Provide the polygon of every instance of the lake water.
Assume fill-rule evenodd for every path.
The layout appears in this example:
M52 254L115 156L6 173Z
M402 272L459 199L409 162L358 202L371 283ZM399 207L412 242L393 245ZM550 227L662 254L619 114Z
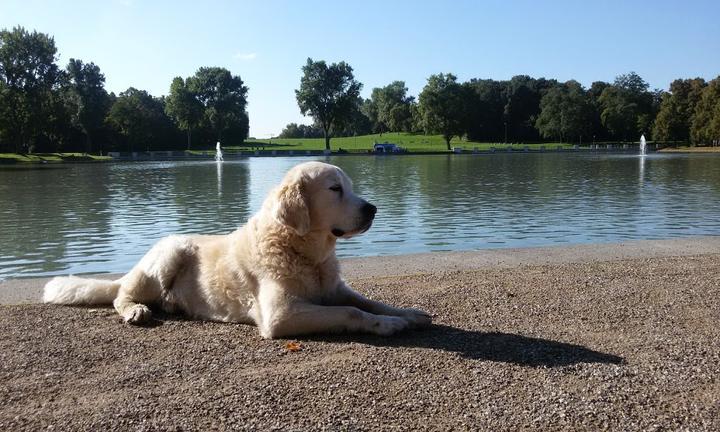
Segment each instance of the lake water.
M370 156L299 158L254 158L222 162L168 162L81 164L22 167L0 167L0 279L73 273L126 271L160 238L171 233L228 233L246 221L259 207L268 190L279 181L288 168L307 159L324 160L342 167L354 180L356 190L380 208L373 228L363 236L339 243L339 257L583 243L720 234L720 155L652 155L645 157L627 155L548 153L374 157Z

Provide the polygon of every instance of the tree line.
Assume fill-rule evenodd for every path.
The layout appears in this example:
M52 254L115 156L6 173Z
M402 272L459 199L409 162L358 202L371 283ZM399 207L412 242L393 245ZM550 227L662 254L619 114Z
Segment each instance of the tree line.
M647 82L634 72L617 76L613 83L596 81L587 89L574 79L563 83L556 80L519 75L505 81L479 78L460 83L452 73L431 75L416 101L403 81L395 81L384 87L373 88L370 98L364 99L358 95L363 85L355 80L350 66L344 62L328 65L323 61L308 59L296 95L302 113L312 115L314 125L287 124L280 138L303 138L324 137L328 150L331 136L361 135L388 131L442 134L449 150L451 138L457 137L479 142L540 142L549 140L564 142L615 141L635 141L644 133L647 139L698 144L718 144L720 140L720 76L708 82L701 78L674 80L668 91L650 90Z
M247 138L249 123L246 107L248 89L239 76L234 76L227 69L219 67L202 67L191 77L173 79L168 96L156 97L143 90L131 87L117 95L104 89L105 77L96 64L72 58L64 69L56 64L57 49L53 38L45 34L16 27L11 30L0 30L0 152L88 152L171 150L191 147L194 136L199 148L210 148L218 139L227 144L241 143Z
M708 82L701 78L674 80L667 91L653 89L635 72L618 76L612 83L596 81L587 89L574 79L563 83L556 80L519 75L507 80L475 79L460 83L454 74L432 74L417 98L411 95L403 81L395 81L383 87L373 88L369 98L360 97L363 84L355 79L352 67L345 62L331 63L307 59L295 95L300 111L314 120L312 125L288 124L279 137L306 138L324 137L327 150L332 136L350 136L393 131L443 135L449 148L454 137L480 142L544 142L635 141L643 132L648 139L705 145L718 143L720 139L720 76ZM91 152L167 150L213 147L216 140L226 145L241 145L248 135L247 87L240 77L221 67L202 67L193 76L173 78L167 96L156 97L143 90L132 87L116 95L105 90L105 77L94 63L71 58L64 69L57 65L55 40L47 34L17 28L0 30L0 152L34 152L78 151Z

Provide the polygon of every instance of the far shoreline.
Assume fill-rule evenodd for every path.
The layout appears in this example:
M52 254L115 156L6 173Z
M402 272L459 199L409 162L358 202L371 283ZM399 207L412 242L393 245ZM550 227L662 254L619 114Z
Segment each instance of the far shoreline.
M638 150L632 147L626 148L616 146L605 147L556 148L541 146L536 144L528 145L507 144L487 149L480 149L460 147L450 150L426 151L410 151L388 154L372 152L345 151L341 149L328 151L320 150L265 150L230 152L224 153L223 160L237 160L256 157L306 157L329 156L377 156L382 157L405 156L452 155L532 154L549 153L576 154L638 154ZM174 161L215 161L215 151L152 151L108 156L89 155L79 156L73 155L67 157L60 153L47 156L41 153L37 154L6 154L0 157L0 166L53 165L71 163L108 163L131 162ZM690 151L660 149L649 153L720 153L720 146L714 150Z
M464 146L460 143L451 150L411 150L395 153L379 153L371 150L363 151L356 149L347 150L340 147L334 150L308 149L299 150L283 149L233 150L231 145L223 155L223 160L236 160L257 157L305 157L328 156L415 156L438 155L474 155L559 153L582 154L638 154L638 149L632 144L598 144L587 146L577 146L570 147L556 143L544 143L524 144L512 143L476 146L471 143ZM152 161L214 161L216 154L214 150L167 150L169 151L109 152L104 155L81 153L4 153L0 154L0 166L19 166L73 163L145 162ZM720 146L684 146L680 147L665 147L658 149L649 149L649 154L713 154L720 153Z
M658 150L658 152L663 153L694 153L701 154L716 153L720 153L720 146L713 146L711 147L678 147L676 148L672 147L668 147Z

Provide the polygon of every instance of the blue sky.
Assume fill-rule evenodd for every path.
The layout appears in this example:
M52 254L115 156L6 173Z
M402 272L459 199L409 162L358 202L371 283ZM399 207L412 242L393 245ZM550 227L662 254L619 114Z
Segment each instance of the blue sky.
M157 1L131 0L62 1L2 0L0 4L0 27L8 28L19 25L54 35L62 66L72 57L97 63L106 76L106 88L117 93L133 86L158 95L166 94L173 76L191 76L200 66L222 66L241 76L249 88L250 135L260 137L278 134L287 122L312 122L300 114L294 96L306 57L334 62L344 60L354 68L356 78L364 84L363 95L368 97L373 87L383 86L395 80L404 80L414 96L420 91L431 73L453 72L462 80L477 78L507 79L520 74L564 80L576 79L586 86L597 80L612 81L616 75L636 70L653 88L666 88L673 79L699 76L710 79L720 75L720 1L546 1L408 1L394 0L351 2L341 1Z

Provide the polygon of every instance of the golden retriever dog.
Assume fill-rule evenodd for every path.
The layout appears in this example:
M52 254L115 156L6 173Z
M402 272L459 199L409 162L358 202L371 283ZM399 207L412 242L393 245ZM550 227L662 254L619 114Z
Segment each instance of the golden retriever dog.
M340 276L335 247L338 238L349 238L369 230L374 219L376 207L354 194L351 180L339 167L319 162L308 162L293 167L265 200L260 211L248 220L246 225L227 235L173 235L160 240L127 274L115 281L58 276L45 285L43 299L45 303L68 304L112 304L127 324L143 324L151 318L150 304L170 313L181 313L196 319L257 325L262 338L272 338L326 332L365 332L386 336L405 329L429 325L432 320L427 313L414 309L393 307L367 298L350 288Z

